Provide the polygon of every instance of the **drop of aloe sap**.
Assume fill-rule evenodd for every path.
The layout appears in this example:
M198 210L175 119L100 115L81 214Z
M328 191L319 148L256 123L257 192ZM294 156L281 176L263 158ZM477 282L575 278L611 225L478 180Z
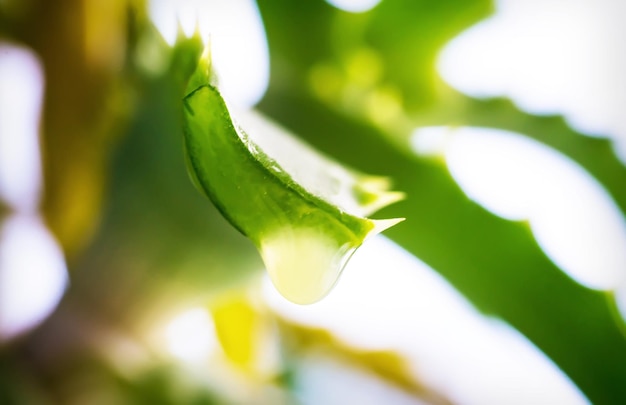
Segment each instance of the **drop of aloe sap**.
M190 177L199 190L208 196L229 222L241 232L252 240L260 252L275 287L286 298L295 303L308 304L320 300L332 289L350 257L365 239L401 221L403 219L372 220L364 217L379 208L403 197L401 193L387 191L389 184L385 178L366 176L347 169L323 156L263 117L249 112L240 115L241 121L251 132L246 132L233 122L229 111L217 88L209 84L206 61L201 63L190 83L190 88L184 100L184 127L186 156Z
M276 233L265 237L261 242L259 248L270 277L277 290L287 299L297 304L310 304L318 301L329 293L338 280L345 266L352 255L360 245L358 241L350 242L343 242L315 229L305 229L294 227L287 227ZM396 222L386 225L392 226Z
M273 235L269 235L260 242L260 251L269 274L276 288L284 297L293 302L301 304L306 304L316 302L327 294L336 283L348 259L357 248L349 243L342 244L318 231L306 229L285 228Z

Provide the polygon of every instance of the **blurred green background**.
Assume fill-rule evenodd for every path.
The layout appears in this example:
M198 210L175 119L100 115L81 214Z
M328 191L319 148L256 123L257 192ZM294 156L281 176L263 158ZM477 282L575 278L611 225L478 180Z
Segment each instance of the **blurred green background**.
M438 57L445 46L462 32L493 15L496 6L487 0L384 0L360 12L345 11L322 0L267 0L230 2L113 0L0 0L0 63L26 53L25 82L5 80L0 90L6 107L30 90L10 83L41 83L41 113L28 118L40 140L41 178L31 199L15 200L2 193L0 256L1 308L0 339L0 404L227 403L360 403L365 386L384 386L367 396L368 403L499 403L549 403L554 397L601 404L626 404L626 344L623 319L613 295L624 288L624 211L626 207L626 169L605 137L587 137L559 115L531 114L506 97L474 97L450 86L438 73ZM362 347L340 338L333 327L298 319L298 308L279 303L263 280L263 265L253 245L230 226L188 180L182 148L181 101L187 78L205 44L215 47L216 56L234 62L217 67L226 93L239 108L255 108L337 161L367 173L388 176L407 199L382 210L377 218L404 217L408 220L384 233L389 239L437 272L482 313L480 322L498 319L511 326L548 357L538 362L561 370L554 379L577 387L571 397L552 396L550 379L540 391L524 391L523 377L510 393L494 379L493 385L475 384L470 375L429 378L429 365L454 364L454 359L417 360L394 347ZM416 128L468 126L507 130L551 148L597 180L615 210L609 217L619 231L606 235L608 266L617 269L616 283L592 289L571 278L542 250L530 220L501 219L469 197L448 164L439 139L436 153L422 153L414 147ZM373 289L357 297L399 320L396 330L370 325L392 336L417 333L440 342L445 355L447 339L464 340L463 320L452 321L450 329L413 331L410 326L425 313L438 314L437 303L422 308L385 307L386 297ZM20 224L34 225L64 257L56 281L47 276L45 251L25 238L20 255L8 232ZM16 328L9 320L54 284L61 296ZM1 149L25 134L7 125L0 127ZM19 163L3 164L4 177L22 183ZM376 269L382 281L400 265L391 257ZM479 371L482 352L472 359L458 358ZM11 265L19 268L28 283L17 283ZM454 389L458 379L482 389ZM192 37L191 32L197 19L200 34ZM243 89L239 100L235 89L238 82ZM513 366L503 359L502 372ZM206 23L205 13L218 16ZM39 156L30 156L36 169Z

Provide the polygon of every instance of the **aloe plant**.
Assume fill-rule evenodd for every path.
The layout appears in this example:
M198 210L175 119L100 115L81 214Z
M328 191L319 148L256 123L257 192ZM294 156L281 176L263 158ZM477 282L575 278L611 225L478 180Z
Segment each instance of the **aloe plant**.
M402 198L402 193L388 191L388 179L368 176L349 170L314 151L314 150L258 116L248 122L254 124L250 133L243 130L233 119L218 89L212 84L209 53L205 52L190 80L184 100L184 123L185 147L189 173L196 187L210 199L235 228L251 239L260 252L274 284L284 296L294 302L304 304L315 302L327 294L336 282L350 256L369 237L397 224L403 219L372 220L365 217L372 212Z

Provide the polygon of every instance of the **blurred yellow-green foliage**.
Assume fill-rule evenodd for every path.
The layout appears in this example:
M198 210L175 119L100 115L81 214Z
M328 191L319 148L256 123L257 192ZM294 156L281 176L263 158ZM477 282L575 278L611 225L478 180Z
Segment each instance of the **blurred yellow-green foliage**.
M263 266L253 245L234 230L192 186L185 169L181 130L181 101L186 80L202 49L201 40L182 35L171 48L149 19L147 4L141 0L0 0L0 41L31 49L40 59L46 81L40 133L43 168L41 214L65 254L71 283L58 307L40 326L0 346L0 404L112 404L297 403L296 384L299 360L315 352L371 373L414 398L431 403L450 403L445 392L438 392L412 376L404 359L394 352L357 349L336 340L330 332L295 325L271 311L255 289ZM594 404L626 404L626 340L605 293L587 289L569 278L544 255L525 223L501 220L467 198L441 162L411 153L407 139L414 127L432 125L474 125L518 131L563 153L598 179L622 210L626 210L626 168L616 159L607 140L583 137L558 117L527 115L505 99L478 100L458 93L443 82L436 72L436 55L449 40L494 11L489 0L385 0L367 13L348 13L321 1L257 0L270 48L270 84L257 108L338 161L368 173L389 176L408 198L382 211L380 217L407 217L407 222L388 231L387 236L439 272L482 312L503 319L522 333L559 366ZM191 370L159 352L160 340L149 329L188 307L205 307L213 320L222 355Z

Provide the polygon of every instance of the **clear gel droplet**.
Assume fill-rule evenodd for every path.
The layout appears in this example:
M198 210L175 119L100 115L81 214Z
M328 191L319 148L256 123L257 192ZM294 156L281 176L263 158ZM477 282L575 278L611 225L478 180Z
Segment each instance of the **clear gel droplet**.
M297 304L310 304L318 301L328 294L337 281L345 265L358 246L350 243L341 243L320 231L312 229L294 229L285 228L265 237L260 246L260 251L273 284L284 297Z
M281 295L292 302L303 305L315 303L325 297L332 289L337 282L344 268L354 252L367 239L402 221L402 218L381 220L371 220L372 228L364 238L350 239L320 229L301 227L284 227L275 232L265 235L259 245L259 249L272 282Z

